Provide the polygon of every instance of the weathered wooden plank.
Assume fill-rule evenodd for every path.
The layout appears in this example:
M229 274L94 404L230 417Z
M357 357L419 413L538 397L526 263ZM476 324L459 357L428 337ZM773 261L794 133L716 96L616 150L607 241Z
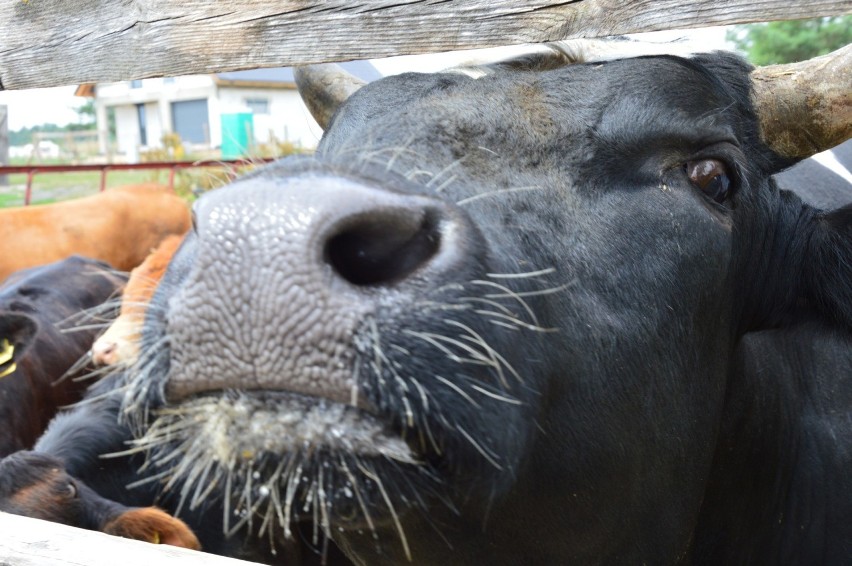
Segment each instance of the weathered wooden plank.
M852 13L852 0L567 0L229 0L62 0L0 0L0 89L16 89L308 63L360 59L564 39L767 20Z
M170 546L149 544L35 519L0 512L0 565L29 566L243 566L251 566L255 563L227 558Z

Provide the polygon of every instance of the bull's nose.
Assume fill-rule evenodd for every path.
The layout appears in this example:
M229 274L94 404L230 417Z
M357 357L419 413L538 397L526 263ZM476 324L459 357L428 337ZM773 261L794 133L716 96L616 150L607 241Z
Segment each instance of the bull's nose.
M274 260L277 266L303 273L320 267L320 271L356 287L394 286L414 276L446 271L462 257L469 228L460 210L435 197L399 191L345 178L327 176L306 176L275 183L255 179L238 184L207 200L198 210L202 239L211 239L242 248L238 262L246 262L245 253L260 253L264 263Z
M279 389L350 403L357 397L353 364L363 341L355 339L377 312L402 311L452 280L471 279L471 257L476 257L481 238L462 210L437 198L346 178L313 174L294 177L251 177L205 196L196 205L197 239L195 263L180 292L170 300L168 323L172 340L172 366L167 393L173 400L208 389Z
M373 285L392 284L402 280L432 259L440 249L442 220L446 223L447 219L438 207L420 202L394 198L398 195L384 195L385 205L345 218L324 244L324 259L340 277L354 285Z
M262 202L254 228L263 231L268 229L263 225L278 226L283 222L287 226L286 245L271 252L286 261L301 265L300 269L312 269L319 265L320 271L357 288L401 285L410 279L432 276L445 271L461 258L466 224L460 211L435 197L409 193L346 178L318 176L287 180L284 186L272 187L256 184L240 195L240 199L255 195L255 202Z

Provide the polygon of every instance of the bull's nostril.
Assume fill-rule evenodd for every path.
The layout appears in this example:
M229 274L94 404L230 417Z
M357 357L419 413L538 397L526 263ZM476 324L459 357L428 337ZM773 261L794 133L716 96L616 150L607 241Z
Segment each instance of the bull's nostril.
M375 212L349 220L343 229L327 242L325 250L325 259L338 274L352 284L361 286L393 284L403 279L427 262L437 252L440 245L439 215L436 211L422 210L415 214L410 211L389 210L380 212Z

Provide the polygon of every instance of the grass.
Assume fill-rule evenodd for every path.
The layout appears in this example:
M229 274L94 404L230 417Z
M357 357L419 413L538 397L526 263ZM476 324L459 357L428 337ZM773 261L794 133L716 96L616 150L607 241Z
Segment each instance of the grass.
M100 186L100 171L86 172L38 173L34 176L32 188L32 204L41 204L85 196L96 193ZM146 171L112 171L107 174L107 188L152 181L166 183L168 179L168 173L164 171ZM27 176L23 174L8 175L8 187L0 187L0 207L23 206Z
M0 208L23 206L24 202L24 196L23 191L15 191L14 193L0 192ZM48 204L57 201L52 195L41 198L32 198L32 204Z
M32 188L32 204L43 204L91 195L99 191L101 175L99 171L85 172L37 173L34 178ZM175 178L175 190L182 197L192 201L194 194L223 185L229 181L223 167L212 167L177 171ZM108 171L106 186L112 188L127 185L152 182L168 184L169 170L136 170L122 171ZM0 208L20 206L24 205L26 174L8 174L8 186L0 188Z
M34 176L32 188L32 204L43 204L91 195L99 191L101 175L100 171L87 171L83 172L39 173ZM189 201L194 200L195 196L205 191L222 186L230 181L227 170L222 167L201 167L189 169L178 170L175 175L174 188L177 194ZM106 180L107 188L150 182L167 184L169 179L169 171L165 169L152 170L113 170L108 172ZM8 176L8 186L0 186L0 208L7 207L23 206L27 174L12 174ZM280 157L305 151L288 142L273 141L269 144L259 147L257 155L266 155ZM149 157L158 161L172 159L166 151L163 155L157 153ZM215 159L215 155L193 155L183 159L190 160L209 158ZM12 165L25 165L26 159L12 159ZM238 167L238 173L244 173L253 167ZM55 164L58 160L46 160L41 164Z

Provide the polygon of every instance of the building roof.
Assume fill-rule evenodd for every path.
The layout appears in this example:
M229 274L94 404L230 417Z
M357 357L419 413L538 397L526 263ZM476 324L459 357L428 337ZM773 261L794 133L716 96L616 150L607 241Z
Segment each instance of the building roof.
M83 83L78 86L74 94L75 96L86 97L90 98L95 97L95 83Z
M292 67L278 67L219 73L213 75L215 83L221 86L230 86L272 88L295 88L295 80ZM383 75L369 62L364 60L339 63L346 71L367 82L379 79ZM75 93L76 96L89 97L95 97L95 83L85 83L78 86Z

